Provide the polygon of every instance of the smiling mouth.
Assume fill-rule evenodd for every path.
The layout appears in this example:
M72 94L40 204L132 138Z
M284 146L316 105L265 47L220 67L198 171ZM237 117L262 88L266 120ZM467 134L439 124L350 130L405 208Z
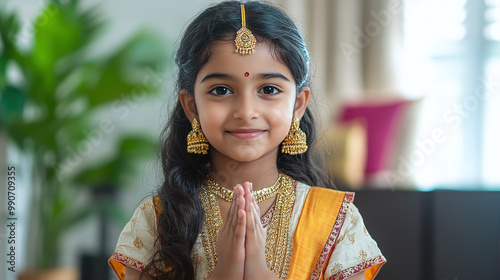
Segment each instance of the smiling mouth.
M265 133L265 130L253 129L239 129L230 131L227 132L237 138L242 139L252 139L257 137Z

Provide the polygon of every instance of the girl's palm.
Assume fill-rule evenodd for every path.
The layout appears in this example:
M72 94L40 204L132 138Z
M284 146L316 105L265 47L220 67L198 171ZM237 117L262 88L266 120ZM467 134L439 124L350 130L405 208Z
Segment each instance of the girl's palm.
M225 279L236 280L244 279L245 249L246 222L245 203L243 193L243 189L241 185L237 185L235 188L235 197L234 197L229 210L226 221L220 230L218 237L218 261L214 270L207 279L221 280Z
M235 188L235 194L228 213L226 222L223 225L218 236L218 261L214 270L206 280L222 280L226 279L235 280L271 280L280 279L266 266L265 253L266 231L260 222L260 210L253 196L251 189L251 183L245 182L243 186L238 184Z
M260 209L256 202L252 193L252 188L250 183L246 182L243 186L245 193L246 230L245 247L245 280L261 280L280 279L266 266L265 250L266 238L267 234L260 221Z

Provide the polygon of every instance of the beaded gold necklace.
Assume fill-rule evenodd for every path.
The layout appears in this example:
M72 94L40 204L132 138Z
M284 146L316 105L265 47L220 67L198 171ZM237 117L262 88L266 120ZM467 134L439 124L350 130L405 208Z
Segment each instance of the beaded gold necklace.
M211 176L208 176L207 183L207 187L209 192L214 194L226 201L231 202L234 196L234 191L223 187L218 184ZM276 195L280 187L279 181L280 182L283 175L284 174L280 173L279 174L278 178L274 184L269 187L261 189L262 190L253 191L253 194L257 203L264 201Z
M277 189L274 213L270 223L267 229L267 233L265 249L266 263L269 268L278 276L283 280L287 276L293 248L293 243L292 236L289 231L291 216L295 199L295 191L293 185L293 180L289 177L281 174L276 184ZM216 199L216 195L209 186L208 180L206 184L202 185L200 196L201 204L205 213L205 219L201 233L201 237L205 252L209 265L209 274L213 271L217 263L218 258L217 249L217 236L222 225L222 219L221 212Z

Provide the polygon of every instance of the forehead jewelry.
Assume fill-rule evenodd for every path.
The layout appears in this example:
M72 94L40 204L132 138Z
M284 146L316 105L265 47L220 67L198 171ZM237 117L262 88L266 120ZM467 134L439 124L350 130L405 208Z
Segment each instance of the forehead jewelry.
M250 73L249 75L249 72L245 72L244 76L247 77L249 77Z
M241 4L241 10L242 26L237 32L236 38L235 40L236 48L236 52L240 53L241 54L250 54L255 53L256 39L250 30L246 28L246 21L245 8L243 4Z

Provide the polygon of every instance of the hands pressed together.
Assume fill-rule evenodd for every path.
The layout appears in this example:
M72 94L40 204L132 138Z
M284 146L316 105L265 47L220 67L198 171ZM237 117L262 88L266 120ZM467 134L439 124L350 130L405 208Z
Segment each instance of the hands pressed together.
M274 280L279 279L266 265L265 249L266 237L266 231L263 227L260 221L260 209L256 202L252 193L252 183L246 182L242 185L239 184L235 186L234 191L235 195L231 203L226 219L221 228L218 237L218 261L214 270L206 280L222 280L226 279L235 280Z

